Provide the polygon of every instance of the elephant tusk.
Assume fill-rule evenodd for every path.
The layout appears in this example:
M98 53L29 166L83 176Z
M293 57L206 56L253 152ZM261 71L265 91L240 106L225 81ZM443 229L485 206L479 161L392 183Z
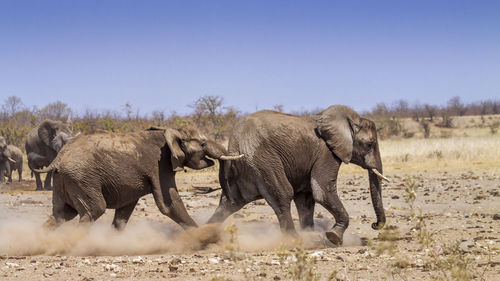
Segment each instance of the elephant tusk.
M243 155L245 154L241 154L241 155L230 156L224 155L219 158L221 160L237 160L245 156Z
M377 170L374 168L371 170L380 178L387 181L388 182L389 182L391 181Z
M16 163L16 161L9 157L8 156L8 160L14 163Z

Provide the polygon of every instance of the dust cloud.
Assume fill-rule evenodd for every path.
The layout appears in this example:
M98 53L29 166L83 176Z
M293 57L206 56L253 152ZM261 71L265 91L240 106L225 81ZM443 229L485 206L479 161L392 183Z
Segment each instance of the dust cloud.
M298 246L297 239L283 237L277 223L265 222L235 222L235 232L228 231L229 222L222 226L218 224L204 225L198 228L183 231L174 222L157 222L144 220L129 223L123 231L117 231L106 221L98 221L90 225L79 225L76 221L68 222L55 229L44 228L39 220L27 217L18 217L9 219L0 219L0 255L26 256L37 255L109 256L158 254L169 253L186 253L198 251L224 251L233 236L237 249L244 251L275 250L282 248L292 248ZM320 221L316 226L315 231L300 231L302 247L309 249L329 247L334 246L325 238L323 226ZM356 236L345 234L344 239L344 246L361 245L361 240Z
M90 225L80 225L70 222L62 225L56 229L45 229L40 222L17 218L16 220L0 220L0 255L28 256L33 255L67 255L88 256L109 255L107 256L157 254L170 252L193 251L205 248L207 244L219 241L220 230L218 225L205 225L199 228L182 231L175 224L168 225L145 221L140 221L128 224L123 231L116 231L109 223L98 221Z

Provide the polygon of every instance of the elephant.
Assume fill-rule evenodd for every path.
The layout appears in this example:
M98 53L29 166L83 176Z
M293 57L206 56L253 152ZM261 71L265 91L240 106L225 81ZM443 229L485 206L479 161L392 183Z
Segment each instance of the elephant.
M51 181L52 173L47 173L43 186L39 173L33 170L47 166L56 158L57 154L68 141L71 137L71 121L65 122L47 119L40 123L40 125L32 129L28 134L26 138L25 147L29 168L34 172L36 180L36 190L51 190L52 188Z
M54 172L53 206L51 218L45 224L49 226L57 226L79 215L80 223L96 221L107 209L115 209L114 218L112 223L115 228L122 229L128 221L140 197L152 193L156 204L162 214L169 217L185 229L198 226L187 212L177 190L175 175L177 171L183 171L185 166L197 170L213 166L214 162L206 157L220 160L237 159L242 156L228 156L224 147L200 134L198 130L190 127L176 129L153 127L144 131L132 133L98 133L90 135L80 135L66 144L52 163L38 172Z
M11 154L11 158L9 161L10 167L10 171L8 174L8 182L12 182L12 175L13 171L17 170L18 172L18 181L21 182L22 180L23 160L23 152L17 147L13 145L8 145L7 148L9 150Z
M242 159L230 161L220 161L219 178L222 191L218 206L207 223L222 222L229 216L251 201L264 198L274 211L277 216L282 233L298 237L291 215L291 201L294 200L298 213L301 228L314 228L313 218L315 203L319 203L335 217L335 224L326 234L327 239L338 246L343 243L343 235L349 224L348 214L337 194L337 177L341 163L353 163L368 170L369 184L373 206L377 217L377 222L372 224L372 229L381 229L386 221L382 200L381 181L383 170L379 149L376 127L373 121L361 117L349 107L340 105L333 105L313 116L297 116L266 110L247 115L236 124L229 139L228 150L229 154L240 153L246 155Z
M12 157L11 152L8 148L7 142L6 141L4 137L0 136L0 183L3 183L5 180L5 176L6 176L10 175L11 171L11 163L15 163L15 161Z

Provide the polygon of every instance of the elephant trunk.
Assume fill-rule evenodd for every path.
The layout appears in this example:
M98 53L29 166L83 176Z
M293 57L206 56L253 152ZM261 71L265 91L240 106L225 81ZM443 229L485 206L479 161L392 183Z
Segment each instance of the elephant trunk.
M384 210L382 198L381 182L382 180L377 172L381 175L383 174L383 169L382 164L380 159L380 155L378 151L378 146L376 150L376 155L378 156L376 160L377 164L376 165L377 167L373 169L368 169L369 181L371 198L375 213L377 217L377 222L372 224L372 228L376 230L382 229L386 222L385 212Z
M244 156L243 154L239 155L229 155L226 149L220 144L214 141L206 141L205 145L204 146L204 150L205 154L211 158L221 160L236 160L241 158Z
M208 140L207 140L204 146L204 151L207 156L214 159L220 159L222 156L227 155L227 150L220 144L214 141Z

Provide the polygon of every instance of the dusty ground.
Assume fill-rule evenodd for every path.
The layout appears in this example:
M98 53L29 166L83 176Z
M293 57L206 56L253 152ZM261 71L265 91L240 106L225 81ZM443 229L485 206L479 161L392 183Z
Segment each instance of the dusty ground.
M340 195L350 215L350 225L345 236L345 246L334 248L323 239L322 231L333 224L333 217L318 205L316 212L316 231L300 233L304 240L283 242L275 216L269 206L260 201L250 204L225 222L218 233L216 226L207 227L199 231L186 234L169 219L160 214L150 195L140 201L125 231L118 233L109 227L114 211L110 210L89 229L78 227L74 220L55 232L45 231L40 226L51 212L51 191L35 192L33 180L0 186L0 279L5 280L137 280L169 278L175 280L246 280L274 280L307 279L307 272L323 280L330 278L344 280L387 280L451 279L466 275L475 279L500 280L500 174L497 169L407 173L387 173L393 180L384 186L384 200L389 228L384 231L373 231L369 225L376 219L370 202L367 176L363 174L342 174L338 184ZM217 186L216 172L184 173L178 176L178 182L184 202L195 219L202 224L216 208L219 192L208 195L196 195L191 192L194 186ZM412 186L407 179L412 178L417 184L413 217L409 205L405 200L410 192L404 190ZM220 233L220 242L203 247L199 242L205 236ZM456 241L458 245L454 252L451 247ZM369 244L362 247L362 240L366 240ZM422 214L419 225L420 209Z

